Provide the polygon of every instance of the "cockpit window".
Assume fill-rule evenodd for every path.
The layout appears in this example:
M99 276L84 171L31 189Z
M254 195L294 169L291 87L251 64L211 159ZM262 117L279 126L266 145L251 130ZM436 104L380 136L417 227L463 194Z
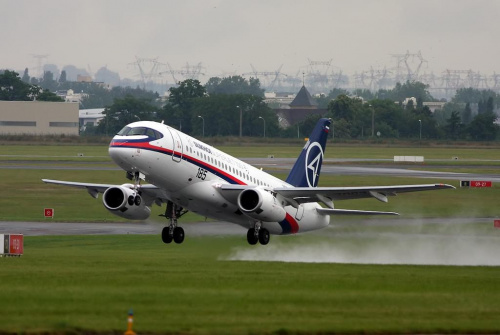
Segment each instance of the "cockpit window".
M146 129L146 130L145 134L149 137L155 138L156 137L155 132L153 129Z
M163 138L163 135L159 132L153 129L145 127L136 127L132 128L127 126L120 130L117 135L124 136L132 136L143 135L147 136L152 139L159 139Z
M141 135L145 135L146 131L147 128L141 127L135 127L134 129L133 127L127 135L128 136Z
M132 129L131 128L127 126L126 126L120 130L117 134L118 135L123 136L127 136L128 132Z

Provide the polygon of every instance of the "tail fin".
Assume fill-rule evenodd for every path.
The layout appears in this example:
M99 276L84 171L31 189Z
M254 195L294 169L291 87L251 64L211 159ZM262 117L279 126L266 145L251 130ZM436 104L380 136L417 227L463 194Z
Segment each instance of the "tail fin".
M315 127L295 164L286 180L286 182L296 187L316 187L318 183L322 163L327 139L329 131L329 127L331 123L331 119L323 118L318 121Z

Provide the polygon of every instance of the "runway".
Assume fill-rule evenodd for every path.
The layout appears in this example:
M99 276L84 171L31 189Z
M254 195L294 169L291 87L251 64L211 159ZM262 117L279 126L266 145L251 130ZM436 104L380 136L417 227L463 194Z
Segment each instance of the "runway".
M398 164L391 161L393 160L355 159L325 159L320 173L330 175L352 175L405 177L428 178L454 180L488 180L494 182L500 182L500 174L484 174L464 173L458 172L463 166L458 167L454 165L449 164L445 161L435 161L441 163L438 165L427 166L422 164L408 165ZM121 169L112 165L112 163L94 162L52 161L14 160L16 161L6 161L0 162L0 169L68 170L117 171L122 171ZM256 167L260 168L269 173L288 173L291 169L296 159L294 158L241 158L241 160ZM494 169L494 165L475 165L469 167L479 169L479 168ZM457 172L441 171L443 169L456 169ZM483 162L498 162L496 161L486 160Z
M147 234L160 234L163 227L163 223L141 222L114 223L50 222L30 222L0 221L0 234L19 233L28 236L55 235L121 235L132 234L136 235ZM487 224L493 226L494 218L463 218L393 218L389 219L363 218L354 221L350 220L332 219L330 226L325 229L314 232L310 232L306 234L334 235L338 236L340 231L345 228L353 227L361 229L371 227L406 227L428 225L447 227L453 226L458 227L473 224ZM179 223L186 231L186 236L246 236L246 229L230 222L208 221L204 222ZM343 231L341 235L348 236Z
M407 164L398 164L389 159L384 160L378 159L325 159L321 169L321 174L336 175L354 175L377 176L411 177L422 178L432 178L454 180L488 180L494 182L500 182L500 174L481 174L441 171L441 169L455 169L458 171L464 168L463 166L458 167L441 160L432 162L439 162L440 165L427 166L423 164L405 165ZM261 167L265 170L288 173L296 160L291 158L269 158L265 159L259 158L244 158L242 160L257 167ZM486 168L493 169L494 167L490 165L474 165L469 168ZM498 161L485 160L484 163Z
M118 235L133 234L137 235L144 234L160 234L164 225L160 223L150 223L146 222L140 223L136 222L118 223L80 223L66 222L30 222L0 221L0 234L15 233L23 234L27 236L56 235ZM238 225L226 222L198 222L181 224L185 231L187 236L212 236L237 235L246 236L246 230Z

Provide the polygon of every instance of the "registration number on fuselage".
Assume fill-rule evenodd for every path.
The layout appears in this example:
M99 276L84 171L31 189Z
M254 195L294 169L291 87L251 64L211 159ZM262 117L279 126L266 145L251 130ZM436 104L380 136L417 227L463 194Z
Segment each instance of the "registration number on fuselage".
M199 168L196 177L202 180L205 180L207 172L208 171L202 168Z

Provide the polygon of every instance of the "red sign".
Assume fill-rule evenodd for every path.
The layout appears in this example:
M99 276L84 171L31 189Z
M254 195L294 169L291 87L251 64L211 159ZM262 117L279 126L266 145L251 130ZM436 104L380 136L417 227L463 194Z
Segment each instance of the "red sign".
M23 253L23 235L17 234L11 234L10 237L10 242L9 253L11 254L18 255L22 255Z
M494 220L494 227L496 228L500 228L500 220Z
M44 216L47 218L53 218L54 214L54 209L50 208L45 208L44 211Z
M482 188L483 187L492 187L492 182L490 181L470 181L470 187Z

